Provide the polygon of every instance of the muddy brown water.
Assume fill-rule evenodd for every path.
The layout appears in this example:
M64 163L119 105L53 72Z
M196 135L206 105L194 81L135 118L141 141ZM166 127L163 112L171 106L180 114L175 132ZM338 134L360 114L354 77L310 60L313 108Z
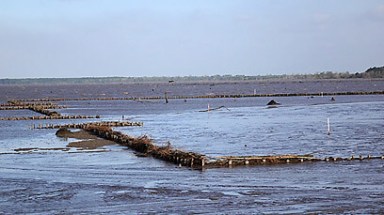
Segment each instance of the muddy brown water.
M196 213L211 214L279 214L325 213L344 214L384 214L384 160L324 162L213 169L194 171L148 157L137 157L132 150L116 145L109 145L93 150L81 150L71 146L69 150L46 150L63 148L77 139L63 139L55 136L56 130L29 130L32 123L62 124L88 122L93 119L79 119L75 120L0 121L0 214L192 214ZM149 135L159 146L170 140L173 147L199 152L211 156L284 154L289 153L312 154L318 157L333 156L347 157L351 155L384 155L384 97L380 95L370 96L337 96L333 102L329 97L311 97L272 98L283 105L277 108L270 109L265 106L271 98L169 100L168 104L161 100L147 101L67 101L58 103L69 108L57 110L62 114L102 115L101 120L121 120L124 114L125 120L144 121L144 127L128 127L115 129L131 135ZM221 92L235 93L253 91L256 84L267 93L296 92L305 89L309 91L346 90L350 91L364 90L369 91L384 90L383 81L362 81L334 82L287 82L231 84L168 85L164 84L158 94L166 87L174 87L173 94L201 94ZM1 101L13 98L78 97L83 96L96 97L101 94L116 96L128 91L133 95L146 95L157 91L156 85L108 85L102 86L0 86L6 93L1 95ZM37 113L26 110L0 111L0 116L31 116ZM207 109L208 102L212 108L224 105L227 109L207 113L198 111ZM326 118L330 118L332 133L327 135ZM14 151L18 148L35 148L29 151Z

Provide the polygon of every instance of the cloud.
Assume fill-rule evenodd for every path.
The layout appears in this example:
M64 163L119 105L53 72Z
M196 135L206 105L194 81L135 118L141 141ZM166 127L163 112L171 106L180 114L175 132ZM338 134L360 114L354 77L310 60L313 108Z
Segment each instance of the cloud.
M384 22L384 4L380 4L378 5L365 13L365 15L370 21L381 22L379 23Z
M376 7L374 13L375 11L375 15L381 18L384 18L384 4L380 4L382 5L379 5Z

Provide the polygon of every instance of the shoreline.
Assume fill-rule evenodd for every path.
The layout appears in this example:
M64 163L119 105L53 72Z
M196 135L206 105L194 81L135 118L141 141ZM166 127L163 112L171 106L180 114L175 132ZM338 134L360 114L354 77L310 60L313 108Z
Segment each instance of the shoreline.
M155 81L150 80L132 81L115 81L93 82L86 83L65 81L66 80L75 80L79 78L48 78L26 79L0 79L0 86L16 86L20 87L25 86L43 86L47 87L52 86L60 86L97 85L153 85L179 85L177 84L186 85L193 85L218 84L222 84L263 83L292 83L315 82L379 82L384 81L384 78L338 78L334 79L318 78L308 78L304 79L296 78L280 78L258 79L229 80L212 80L208 79L194 80L180 80L174 81L171 79L175 77L161 77L165 80ZM15 81L8 83L1 82L5 80ZM91 80L94 78L83 78L86 80ZM108 77L100 79L108 79ZM29 79L32 82L28 82ZM35 83L34 80L38 80Z

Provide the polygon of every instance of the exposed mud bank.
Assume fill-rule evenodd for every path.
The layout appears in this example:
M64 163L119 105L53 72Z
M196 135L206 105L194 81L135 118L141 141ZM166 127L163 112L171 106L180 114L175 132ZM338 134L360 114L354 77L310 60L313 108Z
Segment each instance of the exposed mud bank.
M69 147L74 147L82 149L94 149L110 145L113 145L117 143L110 141L102 139L95 139L93 140L87 140L81 141L71 142L66 146Z
M63 138L68 138L85 139L97 139L98 137L86 131L82 130L76 131L72 131L66 128L61 128L56 132L56 136Z

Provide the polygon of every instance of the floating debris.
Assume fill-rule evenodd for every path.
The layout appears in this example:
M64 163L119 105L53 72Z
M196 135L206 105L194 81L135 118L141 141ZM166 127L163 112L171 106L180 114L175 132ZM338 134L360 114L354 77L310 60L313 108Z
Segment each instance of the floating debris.
M204 110L200 110L199 112L208 112L218 110L223 109L223 108L229 111L231 110L225 107L226 106L222 106L215 108L210 108L209 104L208 106L208 109Z
M269 106L279 105L281 104L275 101L276 100L272 100L266 104Z

